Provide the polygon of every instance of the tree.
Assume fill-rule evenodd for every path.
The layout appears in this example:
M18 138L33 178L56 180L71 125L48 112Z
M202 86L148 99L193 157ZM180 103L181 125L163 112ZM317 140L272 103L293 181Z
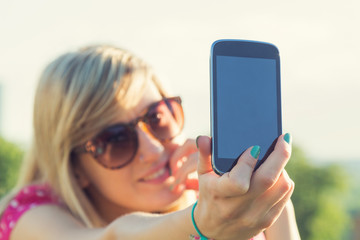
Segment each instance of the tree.
M21 161L23 157L23 151L16 145L0 137L0 198L12 188L16 182Z
M302 239L311 240L317 240L322 239L333 240L343 239L344 234L350 220L349 214L346 211L342 197L347 190L348 186L348 180L344 169L336 165L316 166L315 164L311 164L302 151L294 145L291 159L286 168L295 183L295 190L292 199L295 209L299 229Z

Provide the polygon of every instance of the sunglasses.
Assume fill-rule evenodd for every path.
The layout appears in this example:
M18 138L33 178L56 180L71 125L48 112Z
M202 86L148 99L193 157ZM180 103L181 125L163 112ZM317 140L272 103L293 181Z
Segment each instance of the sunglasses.
M118 169L123 167L130 163L134 158L138 150L139 144L138 135L136 129L137 124L140 122L144 123L147 130L156 138L163 143L168 141L179 135L182 130L184 123L184 116L180 97L173 97L169 98L164 98L161 100L150 105L145 114L126 124L120 123L109 127L98 134L91 140L87 141L84 145L74 149L75 154L90 153L103 167L111 169Z

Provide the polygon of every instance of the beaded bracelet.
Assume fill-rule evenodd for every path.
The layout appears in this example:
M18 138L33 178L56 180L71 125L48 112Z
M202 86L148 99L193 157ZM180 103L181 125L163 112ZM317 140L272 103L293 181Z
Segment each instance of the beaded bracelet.
M192 209L191 216L193 225L196 231L200 237L201 238L197 237L197 238L196 237L192 235L190 235L190 240L191 239L197 239L203 240L208 240L208 238L203 235L198 228L195 222L194 216L194 212L195 208L196 207L198 202L196 201ZM194 237L192 238L191 238L192 236Z

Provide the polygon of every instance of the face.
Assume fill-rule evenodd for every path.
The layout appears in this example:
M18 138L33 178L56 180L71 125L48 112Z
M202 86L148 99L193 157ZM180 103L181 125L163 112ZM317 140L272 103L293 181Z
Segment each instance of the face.
M182 140L178 137L168 142L164 143L156 138L150 133L142 122L139 122L136 127L136 131L138 136L138 149L134 158L129 164L122 168L112 170L102 166L89 154L81 154L78 158L78 163L75 167L80 183L87 192L95 206L107 220L111 220L123 214L134 211L157 212L162 212L173 206L176 201L181 195L181 193L174 193L170 188L172 181L172 177L169 168L169 159ZM144 94L138 105L128 111L125 117L121 113L114 123L126 123L130 122L143 114L143 112L149 105L162 99L162 97L154 84L151 81L146 87Z

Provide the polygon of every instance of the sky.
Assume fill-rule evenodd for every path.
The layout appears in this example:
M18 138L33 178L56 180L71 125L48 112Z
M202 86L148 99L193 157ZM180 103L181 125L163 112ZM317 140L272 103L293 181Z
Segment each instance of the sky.
M155 70L163 82L173 94L182 96L186 116L185 131L190 138L202 134L209 135L210 115L209 64L210 46L216 39L245 39L269 42L274 44L279 48L281 60L283 131L292 133L294 144L301 147L307 156L315 160L323 161L344 160L360 160L359 138L360 134L360 63L359 59L360 53L360 2L356 0L335 1L331 0L307 0L297 1L275 0L242 1L238 0L186 0L180 1L158 0L134 0L130 1L112 0L64 0L60 1L40 0L0 0L0 83L2 91L0 110L0 134L7 139L26 147L32 139L32 105L38 78L46 64L61 54L89 44L112 44L129 50L147 61Z

